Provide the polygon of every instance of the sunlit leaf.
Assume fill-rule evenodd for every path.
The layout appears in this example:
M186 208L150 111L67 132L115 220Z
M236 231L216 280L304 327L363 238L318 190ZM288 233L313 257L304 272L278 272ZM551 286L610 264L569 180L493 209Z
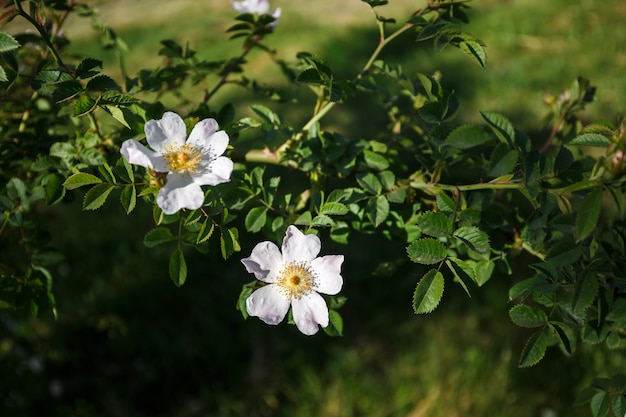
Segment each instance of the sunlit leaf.
M523 304L519 304L509 309L509 315L513 323L521 327L530 328L540 327L546 324L549 319L544 311L534 307Z
M438 263L445 259L447 252L443 244L438 240L430 238L420 238L410 244L407 248L408 257L414 262L429 265Z
M113 189L115 185L111 184L98 184L93 187L85 194L83 202L83 210L93 210L98 208L102 206Z
M430 211L422 214L418 219L418 225L424 234L435 237L447 237L451 235L452 231L452 224L448 217L439 212L434 212Z
M415 314L431 313L439 304L444 290L444 279L442 273L434 269L431 269L421 278L415 290L413 298L413 307Z
M523 349L520 358L519 367L529 367L535 365L544 357L547 347L547 338L543 331L540 330L531 335Z

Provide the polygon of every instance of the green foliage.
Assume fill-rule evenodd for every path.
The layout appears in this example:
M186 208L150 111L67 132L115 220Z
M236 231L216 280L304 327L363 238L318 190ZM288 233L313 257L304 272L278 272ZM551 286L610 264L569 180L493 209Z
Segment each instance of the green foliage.
M0 31L1 143L0 242L5 250L0 257L0 308L16 315L25 311L33 317L58 313L54 280L64 269L57 266L64 255L55 250L43 224L51 205L61 210L73 200L81 201L83 211L110 210L109 197L118 198L124 216L152 221L150 226L138 221L144 245L167 260L168 275L176 287L182 287L193 269L190 253L218 254L224 262L251 245L250 236L278 241L290 224L340 244L360 246L365 236L402 245L419 276L411 302L415 314L430 313L441 304L446 280L459 284L469 296L497 277L511 276L508 300L517 303L507 311L511 322L528 338L519 355L518 367L536 366L553 346L572 358L582 345L615 350L626 347L626 236L625 209L626 129L624 121L584 122L579 113L595 98L595 86L580 76L557 98L547 98L549 133L524 134L505 115L492 111L481 111L482 122L454 124L462 101L442 84L440 74L408 73L381 52L407 32L418 42L432 42L436 52L454 46L485 69L485 44L463 28L468 19L466 1L429 1L394 31L388 30L396 21L377 14L386 1L364 0L373 10L380 37L363 66L347 77L322 56L299 51L292 62L283 61L264 43L278 22L270 14L241 13L227 31L231 38L243 40L240 51L230 58L211 60L172 39L163 40L157 53L164 65L130 74L123 58L128 46L89 6L61 1L14 2L0 19L23 18L35 32L12 35ZM125 139L144 139L146 121L160 119L168 107L181 112L189 132L201 119L214 118L230 140L226 155L235 165L230 181L202 188L204 198L198 207L166 215L157 202L169 174L132 165L118 154ZM69 54L63 48L61 27L72 13L88 16L120 59L121 78L113 74L100 59ZM617 375L607 381L598 379L588 400L593 416L624 415L624 382ZM289 91L280 91L248 77L247 57L254 52L267 52L289 83ZM347 124L364 124L367 134L355 134L340 117L327 124L325 117L339 107L349 111L353 102L375 105L376 121L357 113ZM346 300L327 296L330 323L324 330L329 337L344 335L344 320L337 310ZM237 85L252 96L249 115L230 95L227 85ZM261 283L244 283L235 306L247 318L246 300ZM267 98L308 110L295 116ZM302 99L291 90L313 95L313 100ZM347 277L357 274L345 268L341 273Z

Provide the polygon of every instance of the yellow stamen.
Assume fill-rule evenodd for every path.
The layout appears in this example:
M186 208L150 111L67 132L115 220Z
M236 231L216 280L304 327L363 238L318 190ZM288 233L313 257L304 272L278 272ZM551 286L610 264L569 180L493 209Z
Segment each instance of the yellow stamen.
M170 145L163 156L170 171L181 173L187 173L198 172L200 162L203 154L194 147L187 145Z
M279 273L277 280L279 290L283 295L289 299L298 299L311 293L317 287L316 280L316 275L310 266L308 262L289 262L291 263L284 264L282 269Z

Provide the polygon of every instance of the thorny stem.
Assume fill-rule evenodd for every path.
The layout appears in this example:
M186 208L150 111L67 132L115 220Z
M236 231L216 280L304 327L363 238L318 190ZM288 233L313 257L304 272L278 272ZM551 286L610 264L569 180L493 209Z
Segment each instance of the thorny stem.
M204 96L203 102L207 103L218 90L226 83L228 78L230 74L239 64L243 63L244 59L251 50L259 43L262 38L262 35L254 35L251 39L251 41L246 43L242 52L240 56L232 60L224 71L224 72L221 78L214 86L211 90L206 92Z
M19 0L14 0L14 4L19 15L25 19L32 25L36 28L39 33L46 44L49 51L52 55L57 64L64 69L69 72L68 67L64 64L62 59L56 50L50 38L46 32L44 27L40 24L22 8L22 6Z

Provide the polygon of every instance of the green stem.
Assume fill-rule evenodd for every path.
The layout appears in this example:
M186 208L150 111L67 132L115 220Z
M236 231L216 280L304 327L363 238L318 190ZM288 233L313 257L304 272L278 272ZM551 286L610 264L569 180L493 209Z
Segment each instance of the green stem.
M410 187L417 189L437 189L449 191L463 191L486 190L516 189L520 189L524 187L523 183L519 182L486 183L462 185L451 185L436 183L410 182Z
M31 16L25 12L21 5L19 0L14 0L14 4L20 16L27 20L30 24L34 26L37 30L46 44L49 51L59 66L67 70L66 66L52 43L50 38L43 27Z

